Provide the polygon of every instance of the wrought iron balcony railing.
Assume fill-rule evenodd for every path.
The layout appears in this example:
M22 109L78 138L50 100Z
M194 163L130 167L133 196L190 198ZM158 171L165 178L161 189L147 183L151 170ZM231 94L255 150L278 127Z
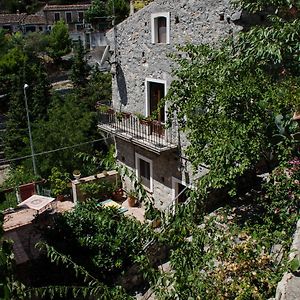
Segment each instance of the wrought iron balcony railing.
M136 116L125 112L117 113L112 110L108 110L107 112L99 112L99 128L104 131L114 133L117 137L121 138L158 153L172 149L177 147L177 133L175 128L166 128L164 124L158 121L154 120L150 120L140 119Z

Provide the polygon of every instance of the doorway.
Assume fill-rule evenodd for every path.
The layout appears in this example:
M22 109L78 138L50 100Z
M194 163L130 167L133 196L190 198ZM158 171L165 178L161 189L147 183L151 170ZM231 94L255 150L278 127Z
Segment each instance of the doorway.
M172 177L172 186L173 194L172 192L173 200L174 198L176 204L181 204L185 202L188 198L188 193L190 189L189 188L184 181L182 181L174 177Z
M165 108L164 104L158 111L157 110L161 104L161 100L165 97L166 93L166 85L165 81L162 80L146 79L146 111L147 116L149 116L156 112L157 112L157 115L156 120L161 122L164 123L165 121Z

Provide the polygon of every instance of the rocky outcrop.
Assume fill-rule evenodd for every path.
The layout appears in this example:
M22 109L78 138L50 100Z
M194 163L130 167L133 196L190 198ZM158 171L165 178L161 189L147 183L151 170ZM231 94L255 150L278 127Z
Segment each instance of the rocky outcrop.
M277 287L275 300L299 300L300 298L300 278L298 272L297 274L289 273L285 273L282 279L279 283ZM300 259L300 219L297 223L297 227L294 235L294 239L291 247L291 251L289 257L290 262L294 259Z

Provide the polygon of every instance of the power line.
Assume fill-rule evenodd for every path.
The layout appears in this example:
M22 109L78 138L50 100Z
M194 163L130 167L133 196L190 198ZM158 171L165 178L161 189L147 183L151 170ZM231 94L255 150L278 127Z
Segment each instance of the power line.
M52 153L64 150L78 147L84 145L89 144L100 141L107 140L110 138L106 137L104 138L98 139L86 142L64 147L51 150L37 153L34 154L34 156L40 156L46 154ZM24 156L11 159L6 159L5 162L11 162L20 160L30 158L33 156L31 155L28 155Z

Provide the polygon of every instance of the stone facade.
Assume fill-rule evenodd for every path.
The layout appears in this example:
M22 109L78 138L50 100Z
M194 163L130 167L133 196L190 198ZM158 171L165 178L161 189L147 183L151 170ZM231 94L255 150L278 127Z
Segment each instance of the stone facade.
M47 24L52 25L57 21L62 20L69 26L69 31L79 31L84 29L84 14L88 9L91 5L89 4L84 4L80 5L46 5L43 10L47 23Z
M21 32L25 34L29 32L46 32L47 28L46 21L44 17L43 16L33 15L28 15L24 13L20 14L18 13L16 14L0 14L0 27L10 33L13 32Z
M117 110L134 113L140 113L146 116L150 114L151 106L149 98L149 87L153 82L163 84L166 94L172 81L172 68L176 67L167 55L175 52L178 45L210 43L208 44L218 44L222 39L239 31L242 27L236 24L241 14L232 10L229 4L229 0L156 0L134 14L110 31L107 35L113 55L110 60L115 74L112 84L114 93L112 97L113 107ZM178 182L184 185L188 185L192 183L189 163L183 158L178 156L181 145L175 150L158 154L154 154L145 147L140 148L132 144L130 140L126 141L119 139L117 142L118 160L133 169L136 169L135 153L140 153L147 158L152 160L153 168L153 196L158 207L166 207L175 197L174 187ZM163 42L158 42L159 28L160 17L165 17ZM200 170L200 175L204 174L207 170Z

